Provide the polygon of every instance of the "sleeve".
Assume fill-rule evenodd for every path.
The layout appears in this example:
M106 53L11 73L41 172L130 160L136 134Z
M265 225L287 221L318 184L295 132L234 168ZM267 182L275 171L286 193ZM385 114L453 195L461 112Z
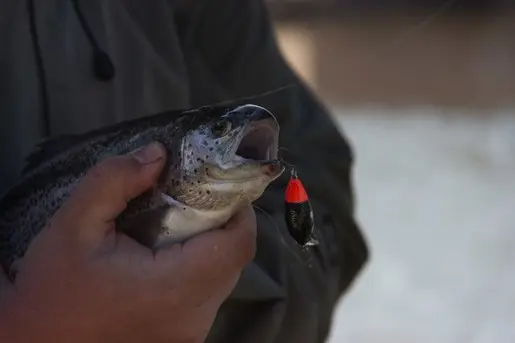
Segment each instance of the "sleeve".
M335 301L348 288L368 259L367 245L354 217L354 202L351 172L353 160L351 148L342 133L337 128L326 109L287 64L279 51L266 8L262 0L204 0L201 7L192 18L188 42L184 42L186 58L199 58L203 68L208 69L211 81L191 76L192 97L201 96L192 102L196 105L204 105L215 100L209 97L206 83L215 82L219 100L229 100L255 96L291 85L295 86L267 97L256 97L256 101L270 109L277 115L281 128L281 146L286 148L284 156L287 161L296 166L313 204L316 223L321 236L321 244L318 255L323 266L325 282L335 285L331 301ZM271 213L282 210L284 186L287 179L283 179L271 188L260 203ZM193 55L191 49L197 51Z

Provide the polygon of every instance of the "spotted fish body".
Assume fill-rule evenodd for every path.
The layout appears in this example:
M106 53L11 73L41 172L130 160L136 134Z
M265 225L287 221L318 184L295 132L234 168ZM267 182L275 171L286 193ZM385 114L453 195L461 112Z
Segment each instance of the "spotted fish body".
M275 117L264 108L250 104L236 107L216 106L187 111L171 111L122 123L81 135L59 137L42 143L38 150L28 157L28 163L20 182L4 194L0 200L0 264L8 270L14 261L22 258L32 239L43 229L47 222L67 198L89 169L105 158L128 153L154 141L161 142L167 151L166 163L157 185L129 203L126 209L117 220L117 229L125 232L150 248L166 240L179 241L223 224L242 206L250 204L260 196L268 185L284 171L284 167L276 160L279 128ZM142 227L146 230L136 230Z

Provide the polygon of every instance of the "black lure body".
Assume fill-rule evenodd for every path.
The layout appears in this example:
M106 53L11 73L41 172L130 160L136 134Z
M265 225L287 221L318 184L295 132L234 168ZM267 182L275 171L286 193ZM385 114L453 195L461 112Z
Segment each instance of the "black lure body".
M314 235L315 229L314 216L312 207L306 192L294 168L291 172L291 177L285 192L285 220L290 234L298 244L304 247L307 246L314 246L320 244Z

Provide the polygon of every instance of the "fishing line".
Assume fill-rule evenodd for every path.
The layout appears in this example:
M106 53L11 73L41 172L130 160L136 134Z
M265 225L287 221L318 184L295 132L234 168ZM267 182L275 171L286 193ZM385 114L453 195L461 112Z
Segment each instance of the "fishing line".
M252 95L243 97L233 98L225 100L205 106L203 107L216 107L220 106L225 107L232 107L236 103L240 103L250 101L256 98L260 98L269 95L288 89L292 89L301 85L296 82L291 82L283 86L277 87L265 92L259 93Z
M440 17L458 1L456 0L446 0L440 5L438 9L423 20L417 24L414 25L405 32L399 35L399 37L390 42L389 45L391 47L396 45L400 43L405 39L410 36L414 35L416 32L421 30Z
M441 17L453 6L457 3L458 0L445 0L435 11L416 24L412 25L387 43L385 49L385 53L379 53L373 55L375 56L366 58L367 64L371 65L375 64L377 60L381 60L385 58L388 54L393 52L392 50L396 47L398 47L408 39L408 38L413 37L422 30Z
M285 166L291 170L295 170L296 168L295 166L287 162L286 161L284 158L280 157L278 159L279 163L280 162L285 165Z

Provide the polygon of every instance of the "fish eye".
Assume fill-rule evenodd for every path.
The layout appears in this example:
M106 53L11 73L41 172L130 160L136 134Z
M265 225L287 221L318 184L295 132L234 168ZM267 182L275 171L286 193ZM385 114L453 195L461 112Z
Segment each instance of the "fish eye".
M218 122L213 125L212 132L216 137L222 137L228 134L232 127L232 126L231 122L227 120L223 120Z

